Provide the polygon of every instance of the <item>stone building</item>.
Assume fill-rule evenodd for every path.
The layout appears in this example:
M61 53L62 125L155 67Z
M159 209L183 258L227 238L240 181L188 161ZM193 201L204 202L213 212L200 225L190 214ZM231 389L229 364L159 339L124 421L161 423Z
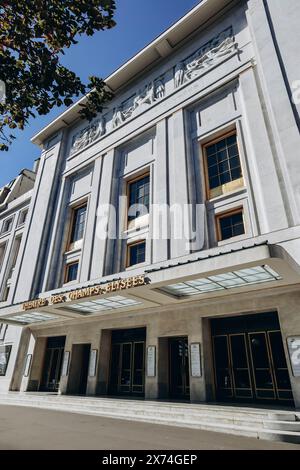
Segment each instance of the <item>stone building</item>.
M17 284L23 248L22 240L27 221L32 190L34 186L38 162L36 162L34 170L25 169L12 181L7 185L0 189L0 308L5 308L13 303L14 287ZM10 383L14 370L15 360L18 350L20 336L22 331L22 327L8 324L0 321L0 391L6 391L10 388Z
M300 213L299 104L296 99L300 65L298 52L300 8L298 0L203 0L185 16L108 77L106 82L115 95L103 113L90 124L79 119L80 102L73 105L31 139L43 149L24 235L18 275L6 304L1 305L0 322L23 327L14 371L9 386L11 390L58 392L62 394L134 396L150 399L173 398L195 402L224 401L300 406Z

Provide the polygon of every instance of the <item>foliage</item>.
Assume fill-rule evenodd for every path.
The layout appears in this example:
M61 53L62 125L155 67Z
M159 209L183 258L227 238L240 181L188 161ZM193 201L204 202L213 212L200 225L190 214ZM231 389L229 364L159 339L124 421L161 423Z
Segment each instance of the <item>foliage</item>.
M91 36L97 31L109 29L115 25L114 19L115 5L115 0L3 0L0 4L0 79L6 84L6 100L0 103L0 150L8 150L14 136L10 132L15 128L23 129L31 117L48 114L54 106L71 106L75 97L89 94L80 111L81 116L90 120L103 108L104 103L112 97L111 93L106 87L102 79L95 77L89 77L90 82L85 85L75 73L62 65L61 60L65 50L78 42L78 38L83 35Z

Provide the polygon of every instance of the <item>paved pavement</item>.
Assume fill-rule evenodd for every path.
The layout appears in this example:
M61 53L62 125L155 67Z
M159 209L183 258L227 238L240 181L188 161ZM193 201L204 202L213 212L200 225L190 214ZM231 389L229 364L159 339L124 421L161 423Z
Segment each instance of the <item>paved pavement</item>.
M42 409L0 405L0 450L159 450L174 450L178 449L185 450L252 450L256 449L275 450L300 450L300 445L266 441L218 433L152 424L132 422L94 416L89 416Z

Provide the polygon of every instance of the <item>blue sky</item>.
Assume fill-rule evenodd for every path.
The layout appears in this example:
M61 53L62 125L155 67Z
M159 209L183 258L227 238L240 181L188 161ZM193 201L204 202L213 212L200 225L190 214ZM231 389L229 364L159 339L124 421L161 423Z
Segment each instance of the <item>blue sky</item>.
M78 44L67 51L63 59L64 65L75 71L86 82L89 75L95 75L104 78L151 41L192 8L199 3L199 0L117 0L116 27L109 31L100 32L89 38L85 37L80 38ZM64 110L59 107L46 116L39 116L31 121L27 128L22 132L16 133L17 138L8 152L0 152L0 187L12 180L24 167L31 168L35 159L39 157L40 149L29 141L31 137Z

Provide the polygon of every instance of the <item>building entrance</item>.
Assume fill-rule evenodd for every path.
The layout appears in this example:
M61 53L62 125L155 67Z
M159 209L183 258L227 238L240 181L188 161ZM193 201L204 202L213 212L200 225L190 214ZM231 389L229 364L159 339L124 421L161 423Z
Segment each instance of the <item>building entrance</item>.
M181 337L179 338L169 338L169 379L170 397L180 399L189 399L190 395L189 368L188 337Z
M89 361L91 348L91 344L74 344L72 348L72 352L70 368L68 384L68 393L76 395L85 395L87 390L87 386L89 365Z
M258 402L264 403L268 402L277 403L275 402L293 403L293 399L288 369L285 356L279 322L277 313L262 314L211 320L215 372L216 398L222 401L226 400L233 401Z
M65 343L65 336L60 337L51 337L47 339L45 355L42 378L40 387L40 391L57 392L59 388L62 366Z
M109 392L112 395L144 396L145 390L145 352L146 328L141 328L137 329L112 331L111 354Z

